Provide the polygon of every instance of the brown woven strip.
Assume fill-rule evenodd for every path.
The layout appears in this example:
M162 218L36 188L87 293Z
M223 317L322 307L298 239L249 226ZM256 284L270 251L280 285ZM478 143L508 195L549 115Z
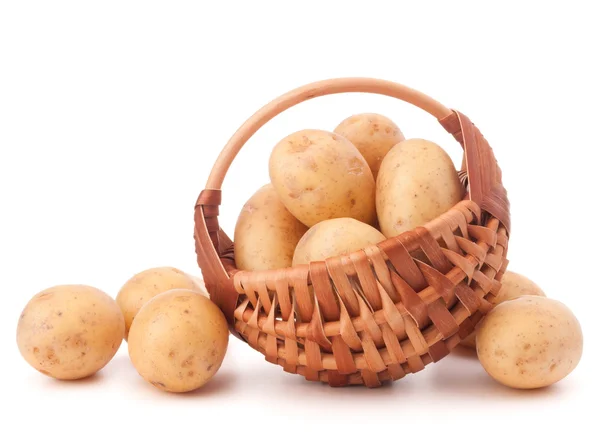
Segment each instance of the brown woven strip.
M362 292L369 304L372 311L376 311L381 309L382 305L378 290L377 281L370 264L369 259L364 251L362 250L349 255L356 272Z
M310 276L314 291L320 306L321 312L326 321L339 320L340 312L327 270L326 262L319 261L311 262L309 266Z
M324 351L331 352L331 342L325 334L322 321L321 315L319 309L319 305L315 303L314 308L314 312L311 320L308 326L306 337L307 341L313 342L321 346Z
M509 204L506 191L501 182L501 173L493 153L488 143L480 132L466 115L454 110L454 114L439 120L443 127L458 140L465 150L465 163L469 178L469 193L470 199L479 204L481 208L500 220L509 233L510 231L510 219Z
M196 202L196 206L212 206L216 207L220 206L221 202L222 194L221 190L212 189L204 189L199 195Z
M442 249L443 253L447 258L453 265L458 267L464 272L468 279L467 283L470 282L475 271L475 269L478 264L477 259L465 257L453 251L446 249Z
M461 340L465 338L471 334L474 331L475 327L475 323L471 321L471 318L467 318L460 326L458 334L460 336Z
M461 127L458 115L456 113L452 113L444 118L439 120L440 123L448 133L452 134L455 139L462 145L463 141Z
M429 354L431 357L433 362L437 362L449 354L450 350L444 341L440 341L429 346Z
M434 288L437 294L443 298L446 304L451 305L454 295L453 290L454 286L451 280L444 274L440 272L436 269L422 262L418 262L418 265L430 286Z
M270 312L272 305L272 299L267 289L265 273L258 273L260 274L253 275L254 287L258 293L258 297L260 300L265 312Z
M316 381L316 382L320 381L320 375L318 371L310 367L310 365L306 365L308 366L304 368L304 377L309 381Z
M327 371L327 382L330 386L335 387L340 387L348 385L348 377L339 373L340 372L334 371Z
M406 374L401 364L389 363L391 364L388 364L387 372L389 375L389 377L381 377L379 378L384 380L382 381L393 380L391 381L397 380L405 376Z
M479 308L480 304L479 300L472 289L467 284L461 283L455 287L455 292L457 297L462 304L469 312L469 314L473 314Z
M383 286L379 284L379 294L380 292L383 307L383 311L387 325L391 328L395 335L399 338L405 338L406 334L406 330L403 317L401 312L389 296ZM386 324L382 324L382 329ZM403 308L405 312L407 310Z
M273 336L267 335L266 338L265 355L265 359L273 364L277 364L278 362L277 356L278 342L277 338Z
M306 363L308 367L315 371L319 371L324 369L321 359L321 350L316 342L310 340L306 340L305 345L306 359Z
M468 231L469 237L473 238L478 241L484 242L489 246L495 246L497 241L496 231L491 229L487 227L472 225L468 225Z
M275 328L275 321L276 313L278 305L278 301L277 296L274 296L271 306L270 310L265 323L262 327L262 329L268 336L276 338L277 336Z
M406 317L405 319L407 335L416 353L420 356L426 354L428 349L428 345L421 331L414 321L410 317Z
M350 374L356 372L357 368L354 362L353 355L350 349L347 344L341 336L335 336L332 340L332 349L334 357L335 357L336 365L340 373L345 374Z
M361 297L359 300L360 312L360 317L363 322L364 329L363 332L367 334L369 338L373 340L377 345L381 345L383 343L381 330L378 324L375 320L373 311L367 305Z
M296 311L299 321L308 322L310 321L314 308L313 309L314 304L312 296L308 286L308 266L298 267L290 270L290 276L293 288Z
M386 369L386 366L380 354L378 349L373 340L367 333L364 332L360 335L364 353L364 357L366 361L369 370L375 373L380 372Z
M406 357L398 340L398 336L389 326L383 325L382 328L383 337L386 348L390 358L389 362L394 363L401 364L406 362Z
M423 302L418 293L401 278L397 274L392 274L392 282L396 290L400 297L402 303L412 318L418 326L425 326L428 321L427 305Z
M233 315L237 305L239 296L218 255L214 248L207 248L207 246L214 246L215 240L210 236L202 209L202 205L195 208L195 230L194 234L196 242L196 252L199 264L203 271L206 287L211 297L224 313L229 323L233 334L240 337L233 327L234 321Z
M326 260L326 264L329 275L334 284L339 296L341 299L344 306L352 317L358 316L360 311L357 298L347 275L343 272L340 257L335 257Z
M196 208L202 207L204 217L206 226L215 249L219 252L219 239L218 237L219 225L217 216L219 215L219 206L221 202L221 190L203 190L198 197L196 203Z
M454 212L450 212L440 217L445 223L440 231L442 242L441 244L445 244L445 247L452 252L459 253L460 249L455 239L455 236L452 228L457 226L461 227L461 222L464 221L464 216L461 212L455 211ZM466 229L466 223L465 226Z
M283 320L286 320L293 316L293 306L291 297L290 292L288 280L288 276L283 270L276 273L274 277L275 285L270 287L276 293L280 307Z
M389 298L395 303L400 301L400 299L396 292L391 280L390 270L382 252L378 246L368 246L364 250L372 265L376 275L375 280L376 284L383 287ZM381 304L384 304L383 300Z
M398 275L402 277L414 290L419 291L426 287L427 284L421 272L415 263L413 258L403 244L396 238L391 238L379 244L380 248L384 251Z
M452 335L458 332L459 326L455 319L447 308L443 299L441 299L428 306L428 310L429 316L432 322L439 331L444 339L448 338Z
M377 373L371 371L366 369L365 369L361 371L361 376L363 381L366 387L373 388L381 386L381 382L378 377Z
M415 232L419 239L419 244L422 250L431 263L431 265L441 273L444 274L450 270L452 266L443 253L438 242L434 238L428 230L423 227L416 227ZM419 264L418 265L426 279L427 278Z
M297 366L299 362L299 350L297 341L295 333L295 324L294 317L290 316L285 324L285 329L284 333L285 337L284 344L285 360L286 362L284 368L287 372L293 373L297 373Z
M261 314L260 310L261 308L261 304L259 299L256 304L252 311L252 315L246 324L250 327L257 330L259 329L259 325L258 323L259 317Z
M340 306L341 310L340 317L340 324L339 328L340 334L345 343L351 348L355 351L361 351L361 344L360 339L357 333L353 323L344 304L340 300Z

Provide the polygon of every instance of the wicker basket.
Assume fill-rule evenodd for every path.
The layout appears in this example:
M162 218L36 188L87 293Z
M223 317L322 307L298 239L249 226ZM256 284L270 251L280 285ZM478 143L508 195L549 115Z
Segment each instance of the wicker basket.
M421 370L428 364L440 360L474 329L475 324L490 307L488 296L498 294L501 277L507 265L506 255L510 223L509 204L496 160L488 143L465 115L449 109L426 95L396 83L368 78L344 78L318 82L301 87L278 98L261 109L240 127L221 152L195 207L195 238L198 261L211 297L225 313L234 334L265 355L269 362L281 365L287 372L301 374L308 380L326 382L332 386L359 384L373 387ZM448 212L424 226L351 254L280 270L260 271L237 271L234 261L232 240L220 229L217 217L223 179L231 163L245 142L270 119L296 104L315 97L346 92L362 92L386 95L409 102L436 117L440 123L463 146L464 154L460 176L466 186L467 196Z

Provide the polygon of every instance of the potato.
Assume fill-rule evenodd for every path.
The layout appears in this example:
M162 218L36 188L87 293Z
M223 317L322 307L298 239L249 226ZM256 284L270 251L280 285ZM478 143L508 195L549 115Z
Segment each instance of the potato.
M170 267L153 268L140 272L127 281L120 290L116 298L116 300L124 315L126 328L125 333L125 339L127 340L130 327L135 316L142 306L156 295L171 289L186 289L200 291L204 290L195 281L194 277L190 276L178 269Z
M580 324L571 311L562 302L537 296L525 296L520 298L504 302L493 308L477 327L477 354L485 370L498 382L513 388L538 388L550 385L564 378L577 366L582 354L583 339Z
M405 139L401 131L397 125L387 117L373 113L365 113L352 116L344 120L335 128L334 133L338 134L346 138L356 147L366 160L375 178L376 178L382 161L385 156L393 146Z
M319 130L304 130L289 135L277 144L271 154L269 162L269 174L275 190L286 208L305 225L310 227L324 220L343 217L350 217L369 224L374 223L376 218L375 209L375 181L367 163L360 153L347 139L333 133Z
M511 300L525 295L534 296L546 296L543 290L535 283L523 275L507 270L504 274L501 281L502 285L501 289L497 296L490 298L490 302L495 305L499 304L505 301Z
M116 353L122 341L125 327L123 316L118 306L112 298L100 290L93 287L81 285L61 285L44 290L33 297L26 306L19 319L17 331L17 341L20 352L28 363L43 374L59 379L70 380L83 378L94 374L106 365Z
M236 266L242 270L266 270L291 267L295 247L308 228L296 219L285 207L277 195L272 185L270 184L262 187L246 202L238 218L234 233Z
M206 288L205 283L203 279L193 275L188 275L192 280L194 283L198 288L200 293L210 298L209 294Z
M139 374L147 381L156 387L169 392L187 392L201 387L215 374L221 365L228 346L228 327L225 317L216 305L199 292L189 290L175 289L160 294L143 306L135 318L130 329L128 347L131 360Z
M394 146L383 160L377 179L376 198L377 213L381 230L386 237L392 237L425 224L447 211L463 198L463 190L458 175L449 156L435 143L421 139L408 139Z
M307 264L312 261L324 260L330 257L351 253L368 246L385 240L385 236L374 228L357 220L350 218L338 218L320 222L309 229L299 242L294 254L293 261L293 265L303 264Z
M488 301L494 305L526 295L545 296L545 294L541 288L536 284L523 275L507 270L504 274L501 280L502 288L497 296L492 296ZM461 341L461 345L474 349L476 348L475 332L474 332Z

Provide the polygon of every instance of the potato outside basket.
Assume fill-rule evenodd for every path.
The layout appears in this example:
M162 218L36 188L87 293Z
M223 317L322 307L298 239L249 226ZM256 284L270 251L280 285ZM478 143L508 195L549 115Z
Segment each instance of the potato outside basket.
M491 306L487 298L498 293L507 262L506 256L510 224L509 202L501 180L501 173L491 148L479 131L465 115L447 108L426 95L397 83L369 78L343 78L317 82L298 88L276 99L261 109L240 127L221 152L195 205L195 240L197 257L211 298L224 312L234 334L265 355L267 361L281 365L287 372L301 374L308 380L325 382L332 386L359 384L375 387L386 381L399 379L445 357L461 340L472 332L475 325ZM219 228L218 217L222 183L231 163L246 141L270 119L292 106L315 97L346 92L361 92L385 95L406 101L431 114L463 147L464 153L460 176L467 191L464 199L447 212L424 226L353 253L280 270L244 271L235 269L232 240Z

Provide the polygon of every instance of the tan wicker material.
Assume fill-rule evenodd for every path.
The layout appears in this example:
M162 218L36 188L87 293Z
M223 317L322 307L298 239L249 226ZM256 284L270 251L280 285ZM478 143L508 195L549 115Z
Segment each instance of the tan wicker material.
M467 117L442 105L424 94L392 82L362 78L346 78L318 82L296 89L265 106L240 127L221 152L195 207L195 236L198 259L210 296L224 312L234 333L287 372L300 374L309 380L326 382L333 386L361 384L373 387L421 370L426 365L441 359L474 329L475 324L490 307L487 297L498 294L501 277L507 265L506 255L510 225L509 205L496 160L488 143ZM245 142L263 125L276 115L296 104L314 97L344 92L366 92L386 95L409 102L433 115L463 145L464 155L460 176L467 188L467 196L451 210L424 226L351 254L286 269L254 272L237 270L234 263L233 243L219 227L217 218L223 179L231 163Z

